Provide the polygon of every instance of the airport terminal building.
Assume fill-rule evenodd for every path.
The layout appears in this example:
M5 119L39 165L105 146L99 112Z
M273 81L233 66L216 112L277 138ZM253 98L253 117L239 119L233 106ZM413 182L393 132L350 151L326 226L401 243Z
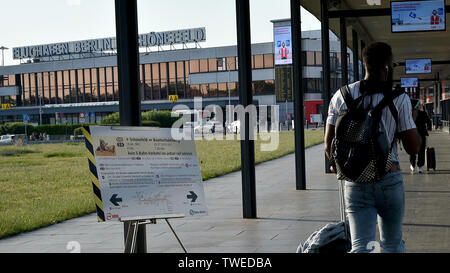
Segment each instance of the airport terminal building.
M114 112L118 112L118 79L117 62L114 50L114 38L106 38L110 40L101 39L12 49L14 57L21 60L22 64L0 67L0 96L2 104L8 104L11 108L0 111L0 122L22 121L25 115L30 117L30 123L55 124L71 124L100 122L102 118ZM203 97L203 106L214 104L224 107L230 103L236 105L239 99L237 46L202 48L198 44L206 39L206 29L195 29L140 35L140 91L143 111L155 109L171 109L177 103L193 106L193 97ZM281 52L275 42L252 44L253 90L255 105L279 105L281 122L293 116L292 73L292 65L276 65L276 54ZM322 89L322 64L320 30L302 32L304 74L303 89L305 100L305 119L309 122L310 115L323 112ZM331 86L334 91L341 85L340 64L340 43L334 34L330 33L330 40L332 72ZM353 75L351 50L348 54L349 66L349 74ZM169 101L170 95L178 95L179 101L175 103ZM176 39L185 41L178 44Z

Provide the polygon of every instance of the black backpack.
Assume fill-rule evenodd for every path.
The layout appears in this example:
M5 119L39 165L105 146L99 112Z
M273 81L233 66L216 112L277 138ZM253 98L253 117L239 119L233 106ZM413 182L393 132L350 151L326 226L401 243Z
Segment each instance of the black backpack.
M361 183L367 183L380 181L383 176L389 172L392 166L391 151L395 141L395 136L392 143L388 143L385 133L379 130L379 123L381 119L383 109L388 106L395 121L398 127L398 113L393 102L394 99L404 93L400 88L392 92L392 88L384 89L389 91L382 92L384 97L377 106L373 107L371 102L367 109L364 108L364 97L374 94L374 92L364 91L365 82L362 81L360 91L363 95L354 100L351 95L348 86L341 87L340 91L348 109L340 112L336 123L335 134L331 147L331 161L337 172L338 179Z

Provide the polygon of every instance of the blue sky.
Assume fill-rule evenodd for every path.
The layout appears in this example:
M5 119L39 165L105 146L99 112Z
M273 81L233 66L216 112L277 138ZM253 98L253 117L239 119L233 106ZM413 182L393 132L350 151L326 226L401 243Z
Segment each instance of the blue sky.
M72 41L115 36L114 0L15 0L13 1L4 1L0 10L0 44L9 48L68 41ZM235 0L166 0L162 1L138 0L139 33L147 33L153 31L163 31L195 27L206 27L207 35L207 41L201 44L202 47L210 47L236 44ZM273 41L272 26L271 19L290 18L289 0L250 0L252 43ZM302 9L302 30L320 29L320 22L313 16ZM12 58L12 51L8 49L5 53L5 65L18 64Z

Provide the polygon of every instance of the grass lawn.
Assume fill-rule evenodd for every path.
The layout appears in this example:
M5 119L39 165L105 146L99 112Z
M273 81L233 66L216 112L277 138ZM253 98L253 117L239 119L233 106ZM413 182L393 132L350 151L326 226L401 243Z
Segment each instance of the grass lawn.
M0 148L0 238L4 238L12 235L50 225L59 222L91 213L95 211L92 189L87 170L87 159L84 144L64 143L66 144L46 144L23 146L4 146ZM219 176L240 169L240 141L196 140L202 175L204 180ZM259 163L283 156L294 152L294 132L282 132L279 136L279 146L275 151L267 152L262 152L260 143L268 143L260 140L255 141L256 162ZM305 147L312 146L323 142L323 130L305 132Z

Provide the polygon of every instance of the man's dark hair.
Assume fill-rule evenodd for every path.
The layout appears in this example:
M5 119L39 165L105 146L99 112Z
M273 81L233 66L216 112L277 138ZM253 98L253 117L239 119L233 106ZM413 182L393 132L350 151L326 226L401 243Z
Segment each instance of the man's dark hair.
M391 61L393 57L392 50L391 46L385 43L381 42L376 42L367 46L363 51L363 60L366 66L368 71L373 74L378 74L380 70L384 68L386 64Z

